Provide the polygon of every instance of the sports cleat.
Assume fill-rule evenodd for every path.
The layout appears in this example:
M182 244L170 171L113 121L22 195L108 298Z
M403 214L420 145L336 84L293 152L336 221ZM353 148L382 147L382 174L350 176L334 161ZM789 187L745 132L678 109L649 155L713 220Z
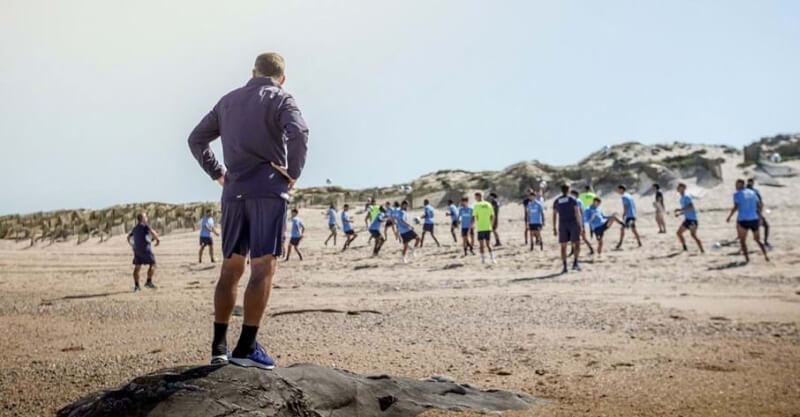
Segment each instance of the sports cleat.
M576 271L581 271L581 269L580 265L576 262L577 263L573 263L572 269Z
M244 358L230 357L229 362L236 365L244 367L254 367L269 370L274 369L275 365L274 361L266 352L260 344L261 343L256 342L256 348L251 354Z
M566 265L564 265L562 270L561 273L562 274L566 274L568 273L568 269Z
M138 284L134 286L134 293L137 293L141 291L141 289L139 285Z
M147 281L144 286L150 289L154 289L158 288L150 281Z

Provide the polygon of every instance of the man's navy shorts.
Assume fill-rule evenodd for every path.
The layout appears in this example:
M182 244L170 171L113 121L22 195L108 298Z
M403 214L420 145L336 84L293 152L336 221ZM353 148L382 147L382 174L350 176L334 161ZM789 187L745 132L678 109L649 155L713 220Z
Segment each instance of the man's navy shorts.
M423 225L423 231L432 232L434 231L434 224L430 224L427 223Z
M202 235L199 239L199 243L201 247L210 246L208 245L213 245L213 239L210 237L202 237Z
M743 220L737 222L739 226L747 230L749 230L757 232L759 229L760 225L760 221L758 220Z
M291 237L290 240L290 245L292 245L297 246L300 242L302 238L303 237Z
M147 250L146 252L138 252L134 251L133 265L155 265L156 263L155 256L151 250Z
M401 234L401 237L404 243L408 243L408 242L417 238L419 236L412 230Z
M687 219L683 221L682 226L687 229L691 229L693 227L697 228L698 226L698 222L697 220L693 220Z
M472 232L472 228L466 227L468 228L461 228L461 233L462 237L466 237Z
M380 231L381 230L370 230L370 233L372 237L377 238L381 238L383 237Z
M529 224L529 230L534 231L538 231L542 230L542 224L536 223L533 223Z
M604 233L608 228L608 224L607 222L593 229L592 230L593 233L597 240L602 240Z
M287 201L279 196L274 198L246 199L222 202L222 246L224 258L231 258L234 253L245 257L248 253L252 259L267 255L280 256L282 252L282 243L287 220Z
M580 228L577 222L572 222L559 224L559 243L576 242L580 242Z
M491 231L478 231L477 233L477 237L479 241L483 240L487 241L491 239Z

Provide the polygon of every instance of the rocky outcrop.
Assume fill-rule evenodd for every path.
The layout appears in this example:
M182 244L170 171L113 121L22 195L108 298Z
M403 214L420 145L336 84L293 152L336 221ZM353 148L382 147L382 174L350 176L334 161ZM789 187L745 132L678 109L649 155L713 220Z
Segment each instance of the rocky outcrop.
M420 380L382 375L363 376L345 370L327 368L309 364L301 364L269 371L231 366L213 366L171 368L137 378L116 389L89 395L57 412L57 417L210 417L214 416L337 417L406 417L415 416L429 409L463 410L470 409L486 412L524 409L536 404L537 400L527 395L497 390L481 390L466 384L457 384L445 377L435 377L425 380Z
M744 147L744 161L748 163L753 163L768 159L771 154L778 153L784 160L789 159L795 159L800 158L800 134L783 134L770 137L765 137L760 140Z

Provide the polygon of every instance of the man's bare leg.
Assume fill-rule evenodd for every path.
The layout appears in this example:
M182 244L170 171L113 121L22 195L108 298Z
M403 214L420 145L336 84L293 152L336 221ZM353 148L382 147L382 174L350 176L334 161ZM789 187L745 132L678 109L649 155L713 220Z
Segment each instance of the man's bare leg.
M755 241L759 246L764 256L766 261L769 262L770 260L767 254L767 250L765 244L762 243L760 239L760 235L758 230L757 230L753 232L754 239Z
M234 254L229 258L223 260L219 279L216 286L214 297L214 337L212 343L212 357L223 357L227 361L227 328L236 302L239 280L244 272L246 259L243 255Z
M696 235L697 229L698 228L694 227L690 229L690 231L691 237L694 239L697 244L699 248L701 253L705 253L703 246L700 240Z
M138 287L140 283L140 275L141 265L135 265L134 267L133 274L134 282L136 287Z
M242 333L236 347L232 353L232 357L246 357L255 350L256 334L266 308L270 293L273 279L277 266L277 258L272 255L266 255L251 259L251 273L244 297L244 313Z
M737 232L740 243L740 246L745 258L745 262L749 264L749 256L747 247L746 242L747 230L740 226L737 226Z

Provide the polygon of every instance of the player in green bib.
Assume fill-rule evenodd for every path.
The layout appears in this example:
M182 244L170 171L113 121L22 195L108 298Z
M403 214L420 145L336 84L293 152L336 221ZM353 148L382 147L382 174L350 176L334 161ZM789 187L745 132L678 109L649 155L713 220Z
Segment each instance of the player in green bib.
M596 198L596 194L592 192L591 185L586 185L583 192L578 196L578 200L582 202L584 207L586 208L590 207L593 203L595 198Z
M483 200L481 191L474 194L476 201L473 207L473 214L474 222L477 232L482 263L485 263L484 246L488 249L490 257L492 263L496 263L491 246L491 239L495 214L491 203Z

